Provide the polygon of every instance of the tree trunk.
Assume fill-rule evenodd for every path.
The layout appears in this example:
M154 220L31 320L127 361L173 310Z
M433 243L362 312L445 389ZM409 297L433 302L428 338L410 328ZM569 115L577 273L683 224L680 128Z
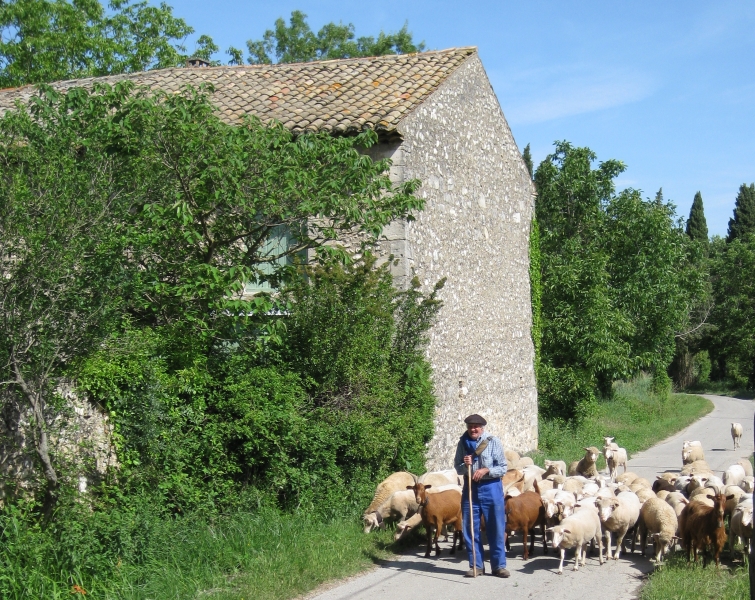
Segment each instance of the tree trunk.
M53 466L49 452L49 440L44 412L44 401L39 392L33 390L28 384L17 364L14 364L15 383L28 403L32 410L34 418L33 426L35 450L41 464L46 483L45 497L43 503L43 512L46 519L50 518L57 500L58 476Z

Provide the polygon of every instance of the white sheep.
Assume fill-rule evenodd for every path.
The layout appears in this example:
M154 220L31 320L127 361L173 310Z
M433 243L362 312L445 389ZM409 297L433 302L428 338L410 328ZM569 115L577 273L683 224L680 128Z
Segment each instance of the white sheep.
M666 499L671 493L673 493L668 490L658 490L660 491L656 492L656 497L657 497L662 500L666 500Z
M680 472L681 475L691 475L697 473L712 473L712 470L708 464L705 460L699 460L683 466Z
M559 525L546 529L547 534L551 537L553 549L560 548L560 560L558 574L562 574L566 548L575 548L575 562L573 570L578 572L580 559L581 559L583 567L586 563L586 545L597 538L599 547L599 563L603 564L603 554L601 528L601 523L597 511L585 508L564 519Z
M723 483L726 485L734 485L738 486L742 481L746 475L744 468L741 465L737 464L729 466L724 474L723 479Z
M636 479L639 477L636 473L630 472L625 472L621 475L617 476L616 481L618 483L629 485Z
M523 456L517 461L513 465L513 467L519 469L523 469L530 466L534 466L534 462L531 457Z
M416 476L411 473L402 471L394 473L389 476L380 483L377 487L372 501L365 511L365 515L373 512L396 491L405 491L408 486L413 485L417 480Z
M636 494L641 504L644 504L648 499L656 497L654 493L650 488L642 487L635 492L631 492Z
M612 481L615 481L618 474L618 467L622 465L625 474L627 470L627 464L628 458L626 449L621 448L605 447L604 452L608 467L610 476Z
M680 492L671 492L664 500L671 506L678 518L684 508L689 502L687 498Z
M576 501L572 493L556 489L546 491L541 494L541 498L545 507L546 519L548 523L555 523L572 514L573 514Z
M461 485L464 483L454 469L441 471L429 472L422 475L418 478L418 482L426 485L432 485L434 488L446 485Z
M583 496L583 488L585 484L589 481L585 478L580 476L571 476L567 477L563 485L563 490L573 493L578 500Z
M694 462L698 461L705 460L704 452L702 446L690 446L682 450L682 460L684 465L688 465Z
M741 439L743 435L743 426L739 423L731 422L731 435L733 440L734 446L734 450L741 446Z
M674 509L666 502L657 498L650 498L642 505L639 522L640 542L642 555L644 555L648 532L653 540L656 563L661 563L663 556L668 550L676 535L678 524L678 520Z
M741 458L737 460L737 464L743 467L746 476L753 476L753 468L751 463L748 458Z
M543 477L546 478L551 475L559 475L566 476L566 465L564 461L557 461L545 460L546 471Z
M746 476L740 484L740 487L747 493L753 493L755 490L755 477L751 476Z
M702 445L701 441L689 441L685 440L683 443L683 449L686 449L692 446L695 446L702 447Z
M624 538L629 528L634 527L639 517L641 507L640 502L636 495L631 492L623 492L613 498L598 498L597 505L600 519L605 538L606 555L607 559L618 560L621 551ZM617 534L616 543L616 553L612 557L612 546L611 535L612 531Z
M745 497L745 491L738 486L732 485L728 485L723 492L726 499L724 514L730 516L742 498ZM747 497L751 499L751 495Z
M751 497L746 501L738 503L732 514L730 521L730 527L728 539L730 556L733 556L733 543L735 535L738 541L744 538L744 552L746 556L749 555L750 548L753 532L753 505Z
M504 449L504 455L507 462L510 468L513 468L512 464L518 463L521 457L516 451L509 449Z
M411 516L418 512L419 507L415 498L414 492L409 490L404 490L395 492L374 511L363 516L364 528L364 534L370 533L372 530L385 527L386 523L397 521L401 522L406 520L407 516Z
M522 491L529 491L534 489L534 481L542 479L542 476L545 472L545 470L535 465L531 465L520 469L525 475L524 482L524 486Z

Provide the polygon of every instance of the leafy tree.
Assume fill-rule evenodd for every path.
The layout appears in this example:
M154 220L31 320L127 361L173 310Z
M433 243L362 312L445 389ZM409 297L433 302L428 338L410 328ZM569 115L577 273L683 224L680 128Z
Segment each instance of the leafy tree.
M123 198L118 192L117 175L126 158L106 151L100 126L107 123L111 106L103 97L89 101L79 89L50 103L38 97L27 111L7 113L0 121L0 206L0 259L4 276L0 279L0 316L4 333L0 342L0 380L14 413L29 416L30 434L46 492L45 511L53 509L60 477L50 441L65 401L59 394L60 378L70 364L96 346L111 319L118 317L125 278L122 260L127 234L120 216L124 213Z
M387 34L381 31L377 38L371 36L355 38L354 28L353 24L331 23L324 25L315 35L307 22L307 15L300 11L296 10L291 13L288 26L283 18L277 19L273 29L265 31L261 40L248 40L247 45L249 54L248 59L249 64L260 64L306 62L311 61L420 52L425 48L424 43L415 44L406 24L397 32ZM233 47L229 52L234 62L238 62L241 52Z
M9 0L0 3L0 88L70 79L141 71L154 68L172 67L182 64L186 57L181 41L194 30L183 20L174 16L171 7L164 3L154 7L145 1L111 0L107 11L98 0ZM217 48L209 37L201 36L194 54L209 57Z
M711 358L715 364L718 378L728 379L738 386L751 388L755 386L755 283L751 274L755 271L755 233L742 233L726 244L717 239L712 258L711 270L715 302L712 319L716 327L710 346Z
M619 161L606 161L593 168L596 155L589 150L558 141L555 152L539 165L534 178L538 188L536 211L540 230L542 286L542 346L538 383L544 415L570 418L584 415L594 401L596 391L605 396L610 395L613 381L645 369L652 370L658 389L667 390L668 377L664 374L675 353L675 337L689 328L689 316L704 286L705 274L696 267L700 248L690 242L680 225L674 222L674 206L664 203L661 190L654 200L643 200L638 191L629 189L615 195L613 180L624 168Z
M735 203L735 206L733 218L729 220L727 238L727 242L730 242L737 238L745 234L755 232L755 184L741 184Z
M703 243L707 245L708 241L708 233L707 222L704 213L703 202L701 194L699 190L695 195L686 226L686 234L692 239Z
M1 383L22 412L31 412L34 442L52 506L59 478L49 444L49 432L66 403L57 391L60 385L125 317L135 327L161 327L171 341L161 355L170 357L170 368L187 369L220 345L237 342L240 336L260 340L260 326L270 323L271 298L263 294L249 299L241 294L248 281L285 281L291 268L277 261L307 249L341 257L338 249L327 245L345 231L373 240L385 224L423 206L412 194L416 181L394 187L387 176L388 161L374 162L358 150L377 141L374 132L347 139L316 134L293 137L283 126L265 127L252 118L237 128L220 121L207 92L188 89L176 96L136 90L126 81L113 88L98 85L91 92L76 87L63 95L44 87L28 109L8 112L0 120L0 207L0 255L4 277L0 279L0 314L5 332L0 346ZM279 244L281 228L293 233L288 244Z
M530 144L527 144L522 154L522 157L531 178L533 177L533 163L530 148Z

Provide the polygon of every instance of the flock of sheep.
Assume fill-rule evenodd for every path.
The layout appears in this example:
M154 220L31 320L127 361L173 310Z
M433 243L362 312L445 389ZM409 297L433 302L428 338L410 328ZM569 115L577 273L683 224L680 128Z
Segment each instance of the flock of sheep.
M618 560L626 539L634 553L638 537L643 556L649 539L653 542L656 563L660 563L667 552L679 543L686 552L688 560L702 550L704 566L706 562L705 548L709 549L717 563L728 538L730 556L734 553L734 538L743 539L748 552L753 530L753 491L755 487L752 466L748 458L740 459L719 477L708 467L700 441L683 442L681 471L660 473L653 483L626 470L627 452L614 443L612 437L605 437L603 451L595 447L585 448L585 457L566 468L564 461L545 461L545 469L536 466L531 459L507 450L508 471L502 480L505 498L507 549L511 535L520 531L523 535L523 555L526 560L534 549L536 528L542 536L544 553L548 552L547 538L560 552L559 575L563 570L566 549L575 548L574 572L586 563L587 545L598 545L600 565L604 563L604 539L606 559ZM396 521L395 539L400 540L421 523L426 527L428 557L431 551L433 529L436 557L440 552L438 537L445 525L454 525L455 533L451 552L455 552L461 519L461 479L454 470L426 473L419 478L407 472L394 473L381 483L363 517L366 533ZM741 446L742 426L732 422L731 432L735 449ZM596 462L600 453L606 457L608 475L598 473ZM725 527L725 517L729 518L728 536Z

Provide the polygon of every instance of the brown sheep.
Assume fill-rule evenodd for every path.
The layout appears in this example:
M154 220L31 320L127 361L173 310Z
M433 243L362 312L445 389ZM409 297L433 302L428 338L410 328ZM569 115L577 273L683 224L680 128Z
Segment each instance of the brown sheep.
M685 507L680 516L679 521L682 543L686 551L688 563L693 552L695 562L697 562L697 552L704 549L706 545L710 545L712 549L717 568L720 563L720 554L726 542L727 538L724 526L724 510L726 499L721 493L716 493L713 500L715 504L711 507L696 501L692 501ZM706 555L703 553L703 567L707 566Z
M533 531L529 551L527 546L528 534L539 524L542 528L544 553L548 554L545 535L545 509L540 495L536 492L527 491L516 497L507 496L505 500L506 526L506 550L510 552L510 545L509 540L512 533L523 530L523 551L525 560L529 559L529 553L534 550L535 537Z
M457 539L461 541L462 525L461 494L455 490L449 490L435 494L428 494L427 490L433 486L417 483L413 486L406 487L414 491L415 498L421 510L422 522L426 530L427 538L427 547L425 557L430 557L433 541L432 531L435 527L435 534L434 543L437 557L441 552L438 542L438 538L444 525L454 525L454 537L452 542L451 555L455 554Z

